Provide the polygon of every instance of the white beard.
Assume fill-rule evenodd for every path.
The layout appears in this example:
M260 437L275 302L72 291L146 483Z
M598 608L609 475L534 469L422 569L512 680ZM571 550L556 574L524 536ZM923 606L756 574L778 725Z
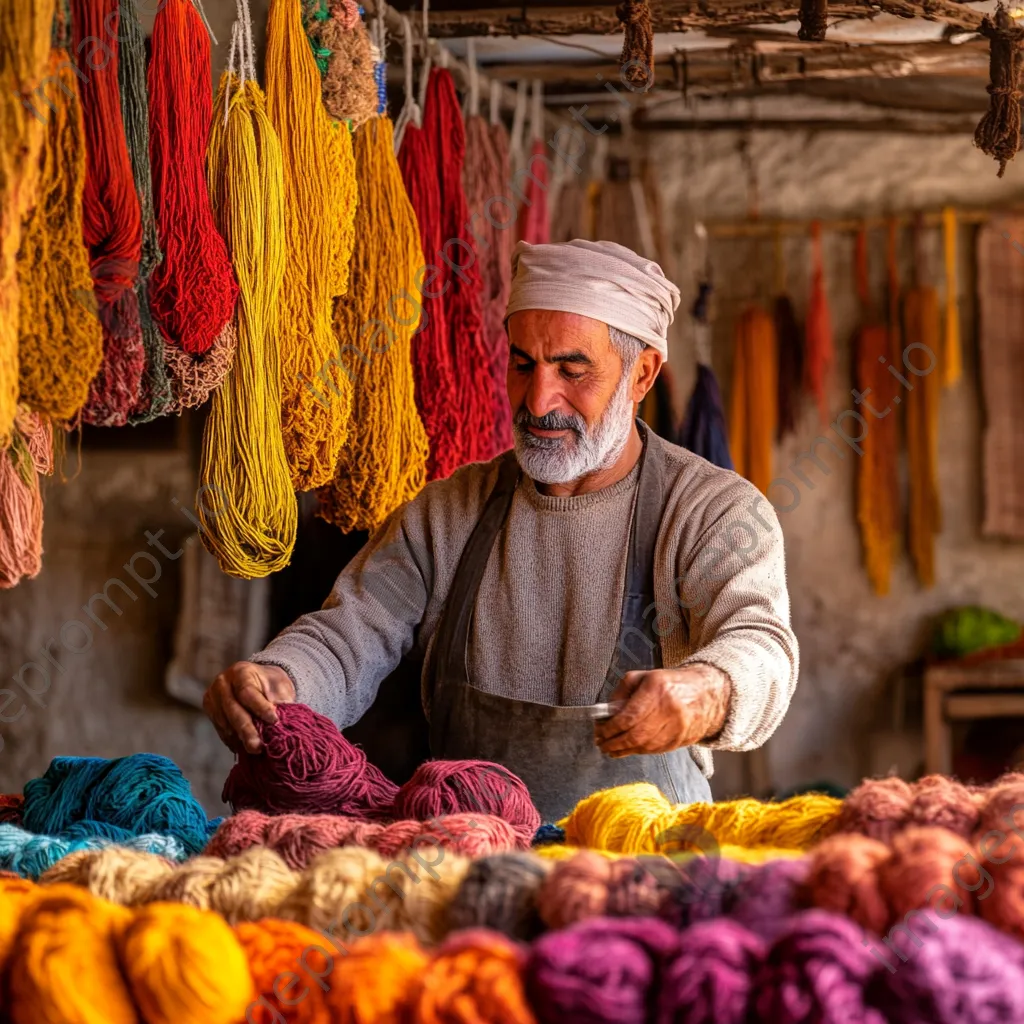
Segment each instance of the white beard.
M538 483L565 485L615 464L628 442L634 421L633 404L629 395L631 373L623 372L615 392L599 422L589 430L583 417L578 414L550 413L538 419L533 418L524 408L517 413L513 423L516 457L523 471ZM531 424L542 429L566 429L572 432L569 436L556 438L535 436L526 428Z

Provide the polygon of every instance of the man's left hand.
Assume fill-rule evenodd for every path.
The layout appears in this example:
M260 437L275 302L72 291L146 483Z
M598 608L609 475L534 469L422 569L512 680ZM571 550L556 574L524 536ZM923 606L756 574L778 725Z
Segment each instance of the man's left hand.
M596 743L602 751L612 757L662 753L698 743L718 734L724 726L728 713L732 687L727 675L711 665L695 664L680 668L629 672L623 677L610 699L626 701L625 707L613 717L595 725Z

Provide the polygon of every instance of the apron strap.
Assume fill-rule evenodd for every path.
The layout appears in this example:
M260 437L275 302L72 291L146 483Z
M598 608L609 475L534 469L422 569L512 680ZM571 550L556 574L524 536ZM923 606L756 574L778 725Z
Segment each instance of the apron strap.
M630 534L619 636L598 702L607 701L624 674L636 670L648 670L663 666L660 639L654 629L657 614L643 614L654 602L654 565L657 540L664 508L665 474L665 458L662 440L638 418L637 426L644 443Z
M435 680L450 680L468 684L467 641L476 598L494 541L508 516L521 473L514 451L508 451L499 468L498 478L481 515L462 553L444 608L437 635Z

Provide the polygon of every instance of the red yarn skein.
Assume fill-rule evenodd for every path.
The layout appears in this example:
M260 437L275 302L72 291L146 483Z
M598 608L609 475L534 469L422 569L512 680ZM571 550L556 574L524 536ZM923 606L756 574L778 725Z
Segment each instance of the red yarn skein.
M393 807L396 818L428 819L442 815L473 811L497 816L508 822L528 847L541 823L540 813L533 804L526 786L516 775L499 765L487 761L465 760L449 761L438 760L421 763L408 782L399 789Z
M331 720L302 704L292 703L277 706L278 721L274 724L254 722L263 746L257 755L243 750L225 782L222 798L236 810L253 809L271 813L342 814L365 818L379 816L390 808L399 788L367 760L364 752L347 741Z
M914 824L936 826L945 828L965 838L969 838L975 830L979 816L977 804L967 787L956 780L943 775L933 774L920 779L913 787L914 797L909 810L908 821Z
M238 290L225 242L216 229L205 174L206 147L212 116L212 93L209 37L202 20L190 0L166 0L155 19L148 76L150 104L150 149L154 199L159 239L166 258L152 273L149 295L152 314L168 341L190 354L206 353L233 316Z
M807 880L807 888L812 904L817 908L845 915L866 929L876 933L883 933L888 924L889 910L885 899L879 888L878 867L890 857L889 847L877 840L854 834L837 834L825 840L812 851L810 868Z
M909 816L914 794L909 784L895 776L881 779L869 779L864 781L849 794L843 802L837 824L837 831L858 833L888 843L897 832L904 827Z

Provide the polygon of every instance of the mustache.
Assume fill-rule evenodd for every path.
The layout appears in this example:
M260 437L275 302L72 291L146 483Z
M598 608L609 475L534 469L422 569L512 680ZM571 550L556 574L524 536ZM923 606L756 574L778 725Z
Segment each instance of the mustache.
M563 414L555 411L550 412L541 417L534 416L525 408L521 408L514 417L514 424L521 428L533 427L542 430L572 430L579 438L585 434L585 424L580 416L576 415Z

